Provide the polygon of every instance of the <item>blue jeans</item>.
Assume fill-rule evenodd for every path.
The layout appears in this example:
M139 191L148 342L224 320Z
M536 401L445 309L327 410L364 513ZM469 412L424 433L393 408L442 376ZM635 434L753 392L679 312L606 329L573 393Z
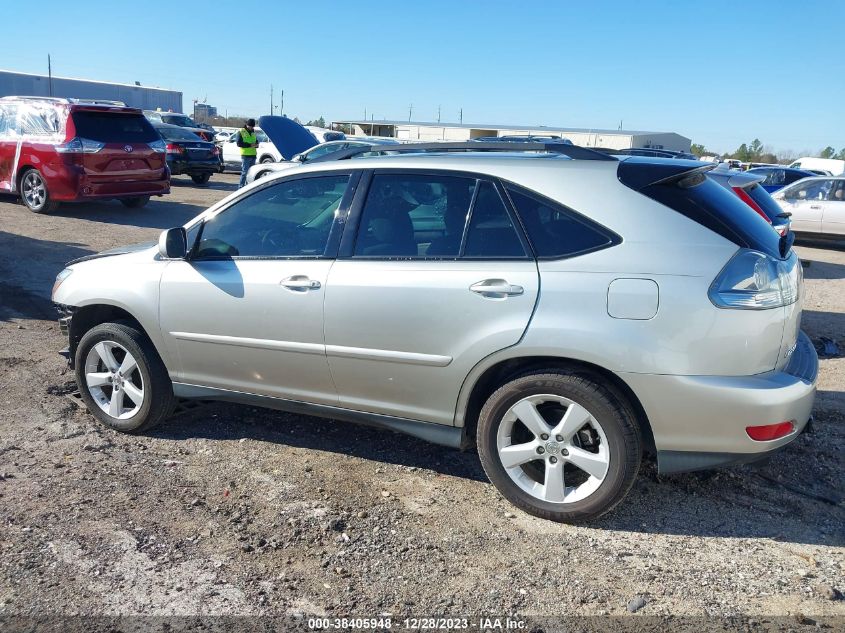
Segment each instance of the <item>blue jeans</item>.
M242 156L242 161L241 174L239 184L239 188L245 187L247 173L250 167L254 165L256 161L257 156Z

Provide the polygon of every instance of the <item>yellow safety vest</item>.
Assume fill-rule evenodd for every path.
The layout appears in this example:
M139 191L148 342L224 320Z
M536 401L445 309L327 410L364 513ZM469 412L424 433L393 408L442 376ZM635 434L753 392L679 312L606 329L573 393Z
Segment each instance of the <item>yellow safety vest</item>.
M251 144L256 143L256 134L250 134L246 128L242 128L240 132L241 141L246 144ZM253 147L239 147L241 156L257 156L257 149Z

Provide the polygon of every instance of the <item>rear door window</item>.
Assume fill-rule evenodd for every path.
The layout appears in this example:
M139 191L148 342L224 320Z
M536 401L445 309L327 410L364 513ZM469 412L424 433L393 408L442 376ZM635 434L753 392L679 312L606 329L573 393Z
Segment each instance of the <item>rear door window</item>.
M148 143L159 140L159 135L145 117L139 114L77 110L71 114L78 137L105 143Z
M488 181L481 181L476 199L472 207L466 242L463 255L467 257L500 259L511 258L524 258L526 254L516 229L505 204L494 184Z
M372 179L362 213L354 253L357 257L452 258L459 256L464 229L476 183L475 179L444 175L412 174L377 174Z

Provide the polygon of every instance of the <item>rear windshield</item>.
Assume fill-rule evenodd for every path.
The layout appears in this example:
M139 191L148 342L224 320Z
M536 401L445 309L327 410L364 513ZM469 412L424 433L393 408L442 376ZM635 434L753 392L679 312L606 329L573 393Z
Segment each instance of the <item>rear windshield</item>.
M165 140L203 141L198 135L197 135L183 128L157 128L158 131Z
M141 114L108 112L86 111L73 111L72 116L77 136L83 138L106 143L149 143L160 139L158 134L145 117Z
M785 212L781 208L768 192L764 188L758 184L754 184L749 188L745 189L746 192L763 211L772 222L776 223L777 216Z
M742 247L749 248L780 258L780 237L764 219L736 195L712 180L702 175L683 187L677 183L653 184L642 188L640 192L684 215L719 234Z

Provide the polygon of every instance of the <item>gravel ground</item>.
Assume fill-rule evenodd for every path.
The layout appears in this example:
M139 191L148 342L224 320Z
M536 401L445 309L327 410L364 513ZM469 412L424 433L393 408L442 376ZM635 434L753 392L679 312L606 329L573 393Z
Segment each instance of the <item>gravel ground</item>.
M235 188L236 175L224 175L199 188L183 177L174 179L173 194L134 211L114 202L61 208L54 216L36 216L6 195L0 202L0 616L55 613L95 615L284 614L364 615L501 614L622 615L634 610L643 615L790 616L800 624L804 616L845 616L843 442L845 434L845 356L822 358L815 434L802 436L766 466L662 478L648 461L626 501L611 515L588 528L560 525L526 516L503 500L485 478L476 454L446 450L411 438L336 422L220 403L186 410L146 436L132 437L106 430L74 402L72 377L57 352L64 344L48 300L53 278L67 260L111 247L155 238L161 229L180 224ZM797 248L807 262L804 328L818 345L831 340L845 353L845 247L813 244Z

